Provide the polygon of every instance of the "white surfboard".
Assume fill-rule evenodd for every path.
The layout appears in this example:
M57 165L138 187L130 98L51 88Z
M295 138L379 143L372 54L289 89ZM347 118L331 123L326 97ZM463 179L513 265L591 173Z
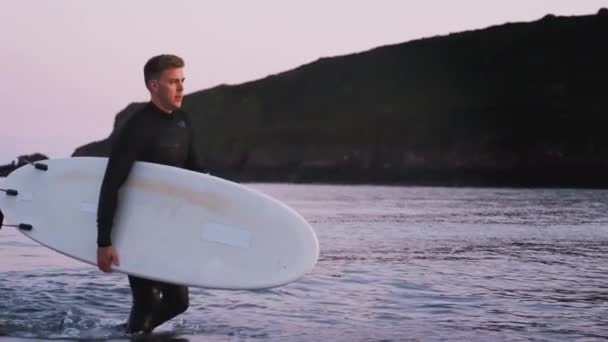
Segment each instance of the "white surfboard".
M141 277L185 285L222 289L253 289L279 286L296 280L314 267L319 255L318 241L312 228L299 214L281 202L250 188L213 176L151 163L136 162L127 181L121 190L111 239L119 254L120 266L113 266L113 270ZM12 172L3 182L4 188L18 190L16 197L0 193L0 208L6 216L5 223L29 224L33 227L31 231L20 230L28 237L58 252L96 266L96 214L100 187L107 163L107 158L81 157L41 161L49 168L44 172L29 164Z

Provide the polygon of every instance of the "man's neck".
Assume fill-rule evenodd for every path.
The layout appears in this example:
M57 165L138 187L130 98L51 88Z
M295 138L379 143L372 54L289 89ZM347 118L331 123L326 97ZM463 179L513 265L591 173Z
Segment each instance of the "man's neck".
M169 115L173 113L174 110L167 109L162 106L159 101L153 98L152 97L151 101L153 104L155 106L164 113Z

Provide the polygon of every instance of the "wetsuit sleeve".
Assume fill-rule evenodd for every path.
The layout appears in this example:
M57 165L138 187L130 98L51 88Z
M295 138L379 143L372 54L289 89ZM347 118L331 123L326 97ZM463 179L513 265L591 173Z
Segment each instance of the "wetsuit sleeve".
M199 149L198 149L196 132L190 120L186 115L186 119L188 123L189 132L189 136L188 157L186 163L186 169L197 172L205 172Z
M125 182L136 159L140 140L136 133L134 120L129 120L115 138L112 143L112 147L102 183L99 198L97 216L97 224L98 230L97 243L99 247L111 246L111 233L118 200L118 192L120 188Z

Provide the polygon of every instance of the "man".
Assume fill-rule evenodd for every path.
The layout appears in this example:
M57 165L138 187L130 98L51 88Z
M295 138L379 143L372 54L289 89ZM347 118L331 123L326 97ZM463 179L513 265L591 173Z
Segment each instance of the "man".
M127 178L135 161L143 161L200 171L201 169L195 149L193 130L185 113L180 110L182 104L184 78L183 74L184 62L180 57L172 55L160 55L151 58L144 66L144 79L151 96L150 102L130 118L118 132L112 142L112 147L100 192L97 221L98 227L98 240L97 261L100 269L105 272L112 272L111 264L119 266L119 252L112 246L111 233L114 215L119 202L118 191ZM185 311L189 304L188 287L128 276L133 298L133 304L127 328L128 333L149 332L156 327Z

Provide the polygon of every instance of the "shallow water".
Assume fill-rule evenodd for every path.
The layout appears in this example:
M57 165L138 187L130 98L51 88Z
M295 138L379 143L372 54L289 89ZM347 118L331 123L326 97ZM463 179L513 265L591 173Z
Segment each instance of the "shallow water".
M222 291L191 288L191 306L186 313L158 328L157 340L218 341L228 340L291 341L438 340L509 341L608 340L608 191L557 189L489 189L251 184L256 188L285 202L301 213L314 227L321 245L321 256L315 270L298 281L282 287L259 291ZM125 276L120 274L107 275L40 246L13 230L4 228L0 233L0 335L9 340L38 339L93 339L126 340L121 328L130 310L130 292Z

